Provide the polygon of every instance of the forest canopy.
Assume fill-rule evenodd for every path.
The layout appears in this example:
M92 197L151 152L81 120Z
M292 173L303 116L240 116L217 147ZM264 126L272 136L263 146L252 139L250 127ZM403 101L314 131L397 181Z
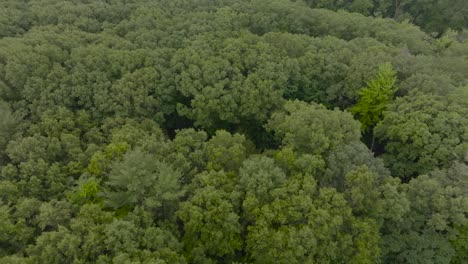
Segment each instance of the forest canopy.
M347 263L354 264L377 263L468 263L468 5L464 0L417 1L401 0L305 1L271 0L1 0L0 9L0 263L74 263Z

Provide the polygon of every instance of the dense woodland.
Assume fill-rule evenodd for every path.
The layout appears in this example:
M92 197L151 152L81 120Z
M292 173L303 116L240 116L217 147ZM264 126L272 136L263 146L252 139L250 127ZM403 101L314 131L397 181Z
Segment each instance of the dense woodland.
M333 0L97 0L1 0L0 13L0 263L76 264L93 263L337 263L356 264L379 263L409 263L413 264L468 263L468 3L464 0Z

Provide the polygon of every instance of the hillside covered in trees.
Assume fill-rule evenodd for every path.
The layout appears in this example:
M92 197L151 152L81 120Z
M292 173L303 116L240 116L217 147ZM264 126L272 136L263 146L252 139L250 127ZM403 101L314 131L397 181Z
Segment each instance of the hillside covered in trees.
M1 0L0 5L0 264L166 263L306 263L333 264L408 263L413 264L468 263L468 8L466 0L357 0L351 1L223 0Z

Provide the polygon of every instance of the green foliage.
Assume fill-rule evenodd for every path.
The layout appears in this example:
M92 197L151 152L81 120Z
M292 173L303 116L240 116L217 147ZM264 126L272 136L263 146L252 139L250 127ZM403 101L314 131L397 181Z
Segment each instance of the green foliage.
M0 128L1 126L0 133L0 165L4 159L5 151L5 149L9 141L13 135L15 131L18 121L14 114L12 113L10 108L6 102L0 101Z
M329 153L326 158L326 168L323 177L321 177L321 184L325 186L336 188L338 190L344 190L345 178L348 173L361 166L365 166L376 175L376 180L380 181L390 175L390 173L380 158L374 158L372 152L361 142L355 142L348 144L339 146L337 149Z
M281 139L283 146L287 146L300 153L322 154L334 149L341 144L346 144L351 142L358 141L360 137L359 124L353 120L350 114L337 110L328 110L323 106L315 104L309 104L298 101L290 101L285 104L285 111L274 114L267 127L271 130Z
M184 224L184 235L183 240L185 248L188 254L188 260L192 263L216 263L222 260L233 260L236 252L241 249L242 243L240 232L241 232L238 213L233 202L238 194L229 189L229 175L223 172L217 172L211 171L206 174L198 175L200 184L188 201L181 204L181 208L178 212L178 216Z
M98 151L91 157L90 162L86 170L93 175L98 176L103 176L105 170L113 160L113 159L117 159L122 157L123 155L129 148L128 144L124 143L118 144L109 144L104 150L104 152Z
M464 226L467 220L464 215L468 209L467 198L460 195L462 189L452 186L444 187L436 180L423 175L413 180L408 184L402 186L410 205L409 209L404 217L405 224L386 220L383 233L384 245L385 261L391 263L405 263L409 262L414 263L449 263L451 259L455 254L455 251L451 244L449 239L457 234L456 229Z
M353 211L354 215L359 216L365 216L374 218L378 218L383 208L380 199L380 194L376 182L377 176L371 172L370 172L368 168L364 166L351 171L346 175L345 184L345 194Z
M463 226L465 227L459 227L457 231L459 232L459 233L455 239L451 239L451 241L452 245L456 252L456 254L453 259L452 257L451 263L458 264L464 263L464 262L468 261L468 247L467 249L468 241L468 226Z
M103 199L100 195L102 187L96 178L90 178L85 180L79 184L74 192L68 194L68 199L75 204L82 204L86 203L91 204L102 204Z
M122 161L117 161L111 164L111 170L109 174L109 179L106 183L105 199L105 203L109 206L116 209L128 207L141 206L150 210L154 210L157 214L164 218L168 217L177 207L180 198L183 194L180 184L181 173L169 164L160 161L152 155L146 153L139 149L137 149L125 154Z
M387 63L380 66L376 78L371 80L367 83L367 87L363 88L359 93L359 100L355 106L350 109L353 114L357 114L358 118L362 125L362 130L367 131L375 126L382 118L382 114L386 109L388 104L392 99L398 88L395 88L396 74L390 63Z
M286 175L281 169L276 166L274 160L265 157L257 156L253 156L253 157L244 161L239 173L239 186L244 193L245 193L246 199L254 199L260 204L272 201L273 198L270 192L274 188L283 184L286 180Z
M375 134L385 145L384 160L394 176L408 178L439 168L448 168L453 161L463 159L467 151L468 112L466 107L458 103L448 101L445 97L419 93L399 98L391 105L388 111L384 113L384 118L375 129Z
M207 142L206 147L207 168L214 170L237 171L243 161L251 151L251 147L244 136L239 134L231 135L229 132L221 130L222 131L217 131L215 135Z
M419 26L428 32L434 32L441 33L445 30L450 28L458 30L467 26L466 16L465 16L467 9L466 4L461 0L446 0L436 1L414 0L416 1L404 0L395 1L389 0L377 0L373 1L367 0L339 1L313 0L306 0L305 2L312 7L325 8L335 10L344 9L350 12L357 12L366 15L389 17L399 21L402 21L406 19Z
M203 131L197 131L193 129L184 129L176 132L176 135L172 142L171 149L171 153L167 157L173 164L177 164L177 168L181 170L182 174L182 183L186 184L190 183L194 175L204 170L206 166L207 160L205 156L206 148L207 133Z
M231 0L2 0L0 10L0 263L356 263L465 263L468 196L468 88L467 6L464 0L355 0L351 1ZM373 135L376 141L370 149L366 146Z

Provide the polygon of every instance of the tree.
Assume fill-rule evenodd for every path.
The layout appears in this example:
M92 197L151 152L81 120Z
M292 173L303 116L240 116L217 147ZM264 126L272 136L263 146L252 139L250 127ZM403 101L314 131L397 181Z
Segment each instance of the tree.
M467 255L468 249L467 247L468 243L468 226L461 226L463 227L459 227L457 231L459 232L457 238L453 239L450 241L456 253L456 255L452 258L451 263L460 264L465 262L468 261L468 253Z
M167 157L168 162L169 161L182 171L182 184L189 184L193 179L194 175L204 170L207 165L206 150L208 136L206 132L196 130L191 128L177 131L175 137L171 142L170 146L171 148L170 153Z
M390 175L389 170L384 165L383 161L379 158L375 158L372 152L368 149L366 145L361 142L354 142L346 145L341 145L335 150L329 153L326 157L326 165L324 174L320 181L322 186L332 187L342 191L345 189L345 177L348 173L361 166L365 166L376 175L376 181L381 181Z
M466 263L467 189L468 42L465 0L305 0L221 0L93 0L1 0L0 13L0 263L122 263L415 263ZM374 153L366 147L373 131L378 143Z
M380 66L376 77L368 82L366 87L361 89L359 93L359 102L350 109L353 114L357 114L358 118L362 125L362 131L367 132L370 130L382 119L382 115L391 101L397 89L395 86L396 78L396 73L388 62L387 63ZM373 149L374 137L373 135L371 150Z
M184 234L183 241L188 254L188 261L195 263L216 263L220 261L232 261L242 246L240 219L237 211L238 206L235 201L239 199L239 194L234 190L234 186L231 175L222 171L210 171L197 175L195 180L198 182L198 188L194 190L193 195L185 202L181 204L181 208L177 213L184 225Z
M466 9L462 1L457 0L445 1L432 1L418 0L414 1L404 0L399 0L395 1L389 0L377 0L373 1L365 0L341 1L307 0L306 3L310 6L316 8L325 8L335 10L344 9L350 12L357 12L366 15L371 15L377 17L381 16L385 17L392 18L398 21L402 21L406 19L419 26L429 33L435 32L441 34L445 30L450 28L458 30L466 26L466 21L463 14Z
M86 205L81 208L76 217L71 220L69 227L60 226L57 230L43 233L37 239L36 243L32 245L28 248L27 253L30 262L35 263L41 263L45 262L58 263L80 261L86 263L98 259L98 256L104 252L104 230L105 224L112 221L112 217L111 213L105 212L97 205Z
M349 204L353 210L353 215L360 217L365 217L377 219L381 215L382 207L382 203L378 186L377 181L378 176L371 172L366 166L362 166L355 169L346 174L345 185L345 194Z
M253 146L242 134L230 134L228 131L220 130L206 143L206 150L207 168L214 170L224 170L228 172L233 172L238 170L243 161L248 155L249 153L253 152Z
M450 239L457 236L457 229L463 227L467 223L466 213L468 209L468 199L462 195L462 190L454 186L443 186L436 179L432 179L425 175L422 175L401 187L405 193L410 206L408 211L404 216L404 223L392 221L386 221L382 233L384 241L384 261L390 263L449 263L451 259L455 254L455 250L450 243Z
M256 201L260 204L271 202L273 198L271 191L280 186L286 181L286 175L275 163L273 159L261 156L254 156L245 160L240 168L238 185L240 190L246 195L245 199L251 199Z
M440 96L428 94L415 93L396 100L383 115L383 120L375 127L375 135L385 147L384 161L391 171L392 175L408 179L420 173L428 172L437 168L448 168L453 161L464 159L467 149L467 138L468 124L467 119L468 113L465 107L455 102L451 102Z
M0 101L0 157L0 164L3 164L5 159L4 154L5 156L5 149L9 141L13 135L16 129L19 120L12 112L9 106L6 102Z
M172 61L172 69L180 74L175 77L175 84L184 100L178 103L178 114L193 119L195 125L211 132L217 129L227 129L238 127L248 131L249 127L244 127L243 124L249 124L253 126L265 122L268 118L270 113L280 107L283 102L282 96L283 92L282 87L286 84L288 77L283 61L285 58L272 47L261 41L261 38L252 34L243 33L236 37L219 40L210 35L201 37L193 41L190 46L177 52Z
M379 254L377 249L378 233L375 223L371 221L362 221L354 218L344 197L333 189L327 188L317 189L313 177L306 175L296 175L291 177L283 184L270 190L273 199L268 202L261 202L256 205L252 204L253 199L246 199L243 204L247 213L254 219L247 228L246 248L248 255L248 261L267 263L271 262L284 263L348 262L353 263L371 263L378 260Z
M180 184L180 180L181 176L179 171L175 169L169 164L160 161L153 156L138 149L125 153L122 162L118 161L111 164L111 170L108 181L106 182L105 203L115 209L119 209L130 210L136 206L141 206L154 211L155 215L164 219L169 218L176 208L180 198L183 194Z
M337 110L328 110L323 106L314 103L310 104L298 101L290 101L285 104L284 112L279 112L273 115L267 126L271 130L275 133L278 138L282 141L283 146L288 146L299 153L322 154L334 149L339 145L357 141L360 139L359 124L353 120L350 114Z

